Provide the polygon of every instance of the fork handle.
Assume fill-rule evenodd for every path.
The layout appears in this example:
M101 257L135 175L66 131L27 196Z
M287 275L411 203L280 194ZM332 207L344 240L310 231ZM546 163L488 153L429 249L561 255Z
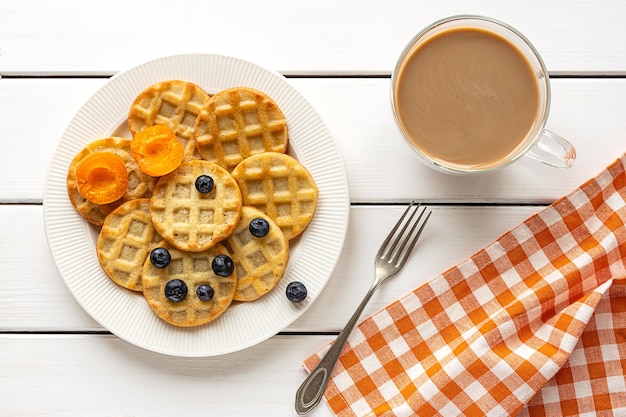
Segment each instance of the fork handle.
M327 352L317 365L310 373L297 390L295 405L296 412L300 415L306 414L320 403L334 368L339 358L345 344L369 300L378 287L379 282L376 282L369 290L345 326Z

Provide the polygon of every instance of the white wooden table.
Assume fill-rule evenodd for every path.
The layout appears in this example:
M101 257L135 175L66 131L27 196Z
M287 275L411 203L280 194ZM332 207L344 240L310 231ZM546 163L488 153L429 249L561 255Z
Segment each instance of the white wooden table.
M626 151L626 1L497 1L309 1L110 1L105 2L0 0L0 416L282 416L294 415L294 392L305 376L301 361L334 339L368 288L373 275L373 256L380 242L407 202L414 199L431 206L434 214L413 257L403 272L375 295L363 315L369 315L474 253L509 229L600 171ZM238 56L282 73L311 103L326 122L346 163L351 205L347 239L334 274L320 297L296 322L261 344L235 353L207 358L176 358L141 349L110 334L83 311L66 288L49 252L44 231L42 201L47 168L63 131L79 107L116 72L157 57L190 52L207 52ZM559 171L525 159L498 173L475 177L453 177L431 171L412 156L395 128L389 104L389 77L398 54L414 33L436 19L462 13L482 14L505 21L526 34L541 53L551 74L553 99L548 128L568 138L577 148L579 158L571 170ZM323 404L310 415L331 416L329 409Z

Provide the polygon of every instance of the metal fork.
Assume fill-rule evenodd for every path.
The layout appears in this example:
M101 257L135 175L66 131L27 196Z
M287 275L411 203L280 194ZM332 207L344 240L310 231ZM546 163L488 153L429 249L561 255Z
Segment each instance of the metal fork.
M382 244L375 258L375 266L376 276L370 288L348 322L326 354L299 387L296 393L295 410L300 415L305 414L318 405L329 381L331 374L340 355L344 345L366 305L381 283L393 276L401 270L412 251L432 212L424 207L414 221L415 214L419 211L420 205L411 202ZM403 221L409 212L411 213L402 227ZM426 216L418 228L425 212ZM401 230L397 232L401 225Z

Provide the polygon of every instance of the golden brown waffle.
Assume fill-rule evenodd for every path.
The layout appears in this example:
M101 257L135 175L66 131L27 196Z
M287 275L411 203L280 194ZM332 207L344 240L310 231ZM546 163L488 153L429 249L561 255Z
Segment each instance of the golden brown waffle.
M115 283L125 288L135 291L142 291L141 278L144 263L152 248L162 240L154 228L152 223L148 197L125 202L107 216L98 236L96 250L101 267Z
M153 266L149 258L145 260L142 277L143 293L148 303L157 316L169 323L176 326L185 327L197 326L211 322L225 312L232 302L236 287L237 276L235 270L228 277L218 276L213 272L212 263L215 257L219 255L229 255L225 247L219 244L206 251L198 252L188 252L175 249L164 243L158 246L167 248L171 256L171 262L167 267L160 269ZM165 285L170 281L176 279L183 281L187 288L187 294L181 301L175 302L168 299L165 295ZM213 298L209 301L203 301L197 295L196 291L199 285L209 285L214 291Z
M232 256L237 272L238 279L235 300L240 301L251 301L259 298L275 287L284 274L289 258L289 243L282 231L271 218L256 208L243 206L239 224L235 229L232 235L224 242ZM257 217L266 220L270 226L266 235L261 237L254 236L250 230L250 222Z
M216 163L230 171L240 162L247 157L254 154L270 151L277 152L285 152L288 143L287 126L285 117L276 103L264 93L250 88L242 87L237 87L217 92L209 101L199 114L194 132L198 149L203 159Z
M235 167L232 174L239 184L244 205L256 207L275 221L289 240L293 239L304 231L310 222L317 207L318 195L318 189L311 175L298 161L286 154L269 152L255 155L248 157Z
M110 137L97 140L90 143L77 154L72 161L68 170L67 181L67 187L69 199L75 208L86 220L98 226L102 225L107 215L123 203L130 200L141 198L150 197L156 181L156 179L141 172L136 162L132 157L130 153L130 139L115 137ZM93 152L112 152L121 158L124 162L128 171L128 187L126 192L122 198L112 203L100 205L91 202L85 199L78 191L75 171L77 166L82 159Z
M174 131L185 147L185 160L200 159L197 149L193 132L197 117L201 109L209 101L209 95L194 83L178 80L169 80L153 84L138 95L130 108L128 120L129 129L133 135L146 128L156 124L168 126Z
M202 160L195 160L182 163L175 171L159 179L151 199L151 214L154 225L159 234L172 245L182 250L193 251L201 251L209 248L232 233L240 218L242 203L239 187L234 179L226 170L215 164ZM198 191L195 186L196 179L201 175L208 175L214 180L214 186L211 192L204 194Z

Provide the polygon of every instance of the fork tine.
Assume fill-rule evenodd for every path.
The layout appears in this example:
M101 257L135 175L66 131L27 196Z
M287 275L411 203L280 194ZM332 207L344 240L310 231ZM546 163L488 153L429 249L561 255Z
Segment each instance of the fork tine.
M417 218L413 222L413 218L419 209L419 207L408 220L402 231L398 236L394 245L400 245L392 252L392 256L390 256L389 262L395 264L396 262L403 252L406 246L423 216L427 208L423 208L421 212ZM409 232L405 234L406 229L410 226L412 227Z
M377 255L377 257L384 259L388 256L391 251L393 251L399 240L400 239L396 238L390 248L389 244L391 240L395 235L397 230L402 224L404 219L411 209L415 204L415 201L411 201L411 202L397 222L389 233L386 238L381 245ZM410 217L405 224L398 236L402 236L407 227L415 213L414 210ZM419 203L415 209L419 208L420 204Z
M426 208L424 208L418 218L415 222L409 234L403 244L401 249L397 251L397 256L401 256L398 260L395 255L393 261L397 265L403 265L413 250L422 232L432 213L433 212L429 210L427 215L417 232L411 241L406 251L402 252L402 251L408 242L415 229L418 225L421 219L426 211Z
M414 224L408 233L405 233L414 220L413 219L418 212L420 205L418 204L414 209L402 228L397 234L388 252L389 256L389 262L393 263L397 257L402 251L406 242L405 237L408 238L413 232L415 228ZM419 222L421 215L415 220L415 223Z

